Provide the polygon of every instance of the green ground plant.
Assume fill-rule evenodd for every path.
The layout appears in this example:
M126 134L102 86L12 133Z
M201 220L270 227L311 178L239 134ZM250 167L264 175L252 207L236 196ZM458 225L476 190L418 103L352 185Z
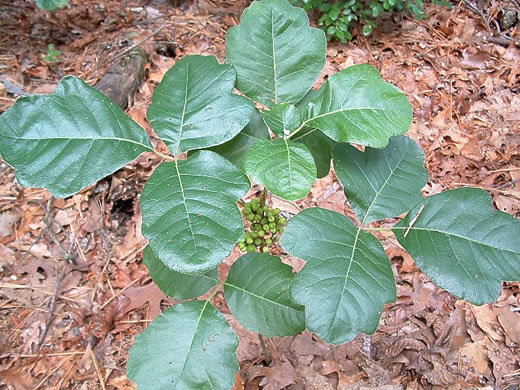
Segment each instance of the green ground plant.
M39 8L44 10L53 11L59 8L63 8L69 5L69 0L35 0L36 4Z
M326 33L328 40L335 39L345 43L349 41L353 38L352 33L354 28L359 27L364 36L369 36L377 26L377 21L384 12L388 13L405 12L419 20L426 18L423 0L351 0L347 1L331 0L291 0L292 4L299 6L308 12L315 11L320 15L317 22L320 27ZM448 0L432 0L434 4L445 6L451 8L452 6Z
M384 305L396 300L396 286L390 262L373 231L391 231L424 272L438 285L456 296L479 305L498 299L502 281L520 281L520 223L513 216L494 210L488 192L471 188L453 189L423 199L421 191L428 178L422 149L404 134L412 122L412 109L402 91L382 80L377 70L365 64L349 67L328 78L320 89L312 89L325 64L326 38L322 30L310 28L305 10L291 6L286 0L260 0L244 11L240 24L227 32L227 62L221 65L214 56L190 55L176 62L156 88L147 116L155 132L170 149L167 155L156 152L146 132L106 96L76 77L64 77L52 95L21 96L0 118L0 156L14 168L20 185L47 188L55 197L67 197L123 167L143 153L153 153L163 158L145 185L141 198L142 232L149 241L142 258L155 282L165 293L181 301L158 316L136 339L128 363L128 375L142 389L231 389L239 366L236 354L238 339L224 316L211 303L216 291L222 291L234 317L247 329L267 337L294 335L306 329L330 344L348 343L360 332L370 334L376 330ZM274 196L293 202L306 197L316 179L328 175L332 163L356 218L318 207L308 208L293 216L270 206L268 200ZM274 245L307 263L298 274L270 252ZM225 281L219 278L218 266L237 247L247 253L235 260ZM244 202L253 183L264 187L260 195ZM373 226L376 221L401 217L391 228Z

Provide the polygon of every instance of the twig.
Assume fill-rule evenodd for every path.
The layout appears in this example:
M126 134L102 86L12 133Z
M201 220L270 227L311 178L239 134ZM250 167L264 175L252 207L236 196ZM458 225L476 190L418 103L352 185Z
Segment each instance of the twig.
M99 365L96 357L90 345L90 343L87 348L89 350L91 357L93 363L99 380L101 386L103 390L106 390L105 383L103 376L99 367Z
M423 205L422 204L418 212L409 224L404 234L405 239L406 238L409 232L416 221L422 212L425 206Z
M468 9L479 15L484 24L486 28L488 33L491 33L491 29L487 20L486 16L483 11L483 10L476 6L471 2L468 0L464 0L464 3Z
M108 305L111 301L117 297L134 284L142 278L137 278L131 282L116 294L107 300L101 307L101 309L102 309Z
M262 350L264 355L264 359L268 366L269 365L270 365L272 361L272 358L270 353L265 343L263 336L260 334L258 334L258 336Z
M66 264L62 269L58 276L56 280L55 292L51 299L49 306L49 310L45 324L45 326L40 336L39 341L36 347L36 351L40 349L47 335L54 317L54 311L55 313L57 299L59 295L59 291L61 286L61 283L66 275L65 270Z
M499 186L497 186L497 189L501 189L505 188L509 186L516 185L514 184L520 183L520 179L516 179L509 182L503 184Z
M164 24L152 32L152 33L142 40L138 42L133 44L111 59L104 65L107 66L120 59L124 57L130 52L134 49L147 41L156 35L164 29L167 25L167 23L164 23Z

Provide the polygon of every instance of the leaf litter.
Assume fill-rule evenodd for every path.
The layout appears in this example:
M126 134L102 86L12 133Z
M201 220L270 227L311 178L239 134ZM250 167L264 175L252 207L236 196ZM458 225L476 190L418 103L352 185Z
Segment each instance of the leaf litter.
M156 157L142 156L134 163L67 200L54 199L50 228L44 221L50 194L42 190L20 188L11 169L0 162L0 379L15 389L136 389L125 375L126 359L134 338L162 310L175 303L152 285L140 257L146 241L141 234L138 195L157 162ZM398 289L397 301L386 306L375 335L359 335L346 345L329 346L307 332L292 337L267 339L268 365L257 335L246 330L233 320L220 293L214 303L228 318L241 339L238 355L241 369L233 389L408 389L517 388L520 383L520 284L507 282L497 303L479 307L458 300L434 285L415 265L412 259L400 248L392 234L376 232L390 258ZM513 44L504 46L489 42L486 23L466 2L449 9L427 5L428 20L384 19L379 30L369 39L358 34L354 44L330 44L321 83L329 76L353 64L368 63L380 69L383 78L395 84L407 94L414 108L414 121L408 134L424 148L430 179L423 191L426 196L451 188L471 185L491 192L496 208L520 218L520 49ZM149 55L146 80L132 101L127 113L148 130L159 150L167 151L147 123L146 110L155 87L174 62L187 54L225 55L225 31L238 23L240 12L248 1L202 0L176 2L177 7L156 0L143 7L139 1L84 1L50 14L36 9L33 2L17 1L7 6L1 17L0 112L8 108L21 93L51 93L62 75L75 74L92 83L100 79L108 62L135 41L145 38L167 19L169 25L142 46ZM316 182L311 195L291 206L273 197L272 202L290 215L307 206L325 207L355 218L334 173ZM56 65L43 61L49 42L62 52ZM503 2L489 1L485 10L487 15L499 15ZM238 253L220 265L223 278ZM280 253L284 261L298 270L303 264ZM74 253L75 264L65 261L63 251ZM509 35L518 41L519 25L510 28Z

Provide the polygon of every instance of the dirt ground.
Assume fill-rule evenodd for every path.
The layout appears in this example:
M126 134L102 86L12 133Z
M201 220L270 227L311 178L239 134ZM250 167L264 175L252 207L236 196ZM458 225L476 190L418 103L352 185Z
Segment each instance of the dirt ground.
M140 192L158 161L146 154L113 175L67 199L53 199L46 190L23 188L16 183L13 170L0 160L0 389L136 389L125 375L126 359L134 338L163 309L173 304L154 286L140 258L146 242L140 231L141 216L138 201ZM322 80L351 64L368 63L378 68L384 78L405 91L414 109L414 122L408 134L424 148L430 179L423 192L428 195L463 186L483 188L492 194L495 207L520 218L520 46L520 25L506 31L512 42L495 43L501 9L520 9L519 2L490 0L482 8L468 0L448 9L427 4L428 19L417 21L403 16L387 17L372 37L357 36L351 44L330 43ZM386 307L375 335L359 335L352 342L338 347L329 346L307 332L294 337L268 339L267 344L274 362L267 366L257 336L232 323L240 336L239 359L241 368L234 389L472 389L520 389L520 283L505 283L498 302L478 307L459 300L433 285L399 246L391 233L378 233L393 264L399 299ZM215 55L222 61L225 55L225 32L238 22L245 1L191 0L174 4L157 0L71 1L70 7L51 13L37 9L31 0L0 1L0 113L6 110L21 93L51 93L63 75L76 75L93 84L101 78L114 59L132 44L155 34L140 46L149 54L144 83L130 101L128 114L149 131L146 110L154 89L168 68L187 54ZM316 183L308 197L297 203L296 207L314 205L348 213L346 199L333 172ZM61 51L54 63L44 59L50 43ZM229 310L217 294L216 306L227 315ZM276 206L292 212L295 206L277 202ZM234 255L222 267L229 267Z

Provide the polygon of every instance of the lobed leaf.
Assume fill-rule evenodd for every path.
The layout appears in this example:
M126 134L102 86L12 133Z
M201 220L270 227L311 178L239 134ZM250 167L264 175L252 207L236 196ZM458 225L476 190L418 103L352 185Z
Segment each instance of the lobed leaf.
M377 148L382 148L386 146L391 136L401 134L407 131L411 123L412 113L411 107L405 95L398 89L392 85L383 81L376 69L368 65L356 65L345 69L331 76L328 80L303 108L306 115L304 119L304 125L311 128L318 128L329 137L338 142L350 142Z
M255 108L250 121L246 126L239 134L229 141L223 144L211 148L209 149L219 154L230 161L238 167L242 167L243 162L247 153L256 141L263 139L270 139L269 132L260 112Z
M272 193L285 199L291 201L303 198L308 194L316 177L316 168L312 155L304 145L285 139L279 138L272 141L268 140L261 140L255 143L247 154L243 164L244 169L246 173L255 183L265 185Z
M322 30L310 28L308 18L304 10L292 6L285 0L263 0L254 2L242 14L241 23L228 31L226 52L227 62L233 65L237 72L237 88L251 98L269 107L279 103L297 103L313 85L325 65L326 39Z
M295 276L290 289L292 299L305 307L306 324L308 329L328 343L339 345L350 341L360 332L371 334L376 330L384 303L393 302L396 298L395 282L389 260L377 238L355 227L350 219L341 214L329 210L317 208L310 208L302 211L291 219L281 241L283 248L291 255L301 258L307 262L301 271Z
M147 115L156 133L166 144L172 153L176 155L190 150L201 149L222 144L236 136L250 120L254 107L253 103L247 98L233 94L236 75L235 71L231 65L219 64L214 56L191 55L183 58L167 71L154 93Z
M510 215L492 209L490 195L483 190L471 188L463 188L437 194L423 200L412 209L402 221L394 226L394 232L399 242L410 254L421 269L438 285L458 297L479 305L496 301L500 293L502 281L520 281L520 222Z
M199 151L190 156L187 160L177 160L159 165L146 184L141 199L141 205L143 218L142 231L155 255L172 270L184 273L203 273L217 266L225 257L229 256L235 245L245 235L242 217L235 202L247 193L250 187L249 182L239 169L218 154L210 151Z
M148 269L154 283L168 296L174 297L180 300L192 299L200 296L206 293L213 287L219 283L218 266L204 273L198 274L185 274L169 269L154 253L148 245L143 252L143 261Z
M7 163L15 168L18 181L22 186L47 188L54 196L63 198L73 194L116 171L139 156L142 152L153 151L153 147L146 132L135 122L128 117L114 102L97 90L76 77L68 76L62 79L52 95L35 95L20 97L13 106L0 116L0 154Z
M250 253L239 258L232 266L224 286L225 297L232 313L239 322L250 331L257 332L268 337L277 336L285 336L297 334L305 329L305 319L303 307L294 303L289 297L289 286L294 277L291 267L283 263L280 258L263 253Z
M348 201L363 224L386 218L395 217L408 210L410 206L419 202L422 198L421 188L427 183L428 173L424 166L424 153L416 142L405 136L399 136L390 138L388 146L383 149L366 148L364 153L347 144L337 144L333 150L333 158L335 171L344 188Z
M173 390L188 389L229 389L234 386L235 374L239 369L236 354L238 343L237 337L221 313L216 310L208 301L194 301L177 304L154 319L148 328L136 337L134 345L131 349L127 367L127 376L136 383L140 389L169 389Z

